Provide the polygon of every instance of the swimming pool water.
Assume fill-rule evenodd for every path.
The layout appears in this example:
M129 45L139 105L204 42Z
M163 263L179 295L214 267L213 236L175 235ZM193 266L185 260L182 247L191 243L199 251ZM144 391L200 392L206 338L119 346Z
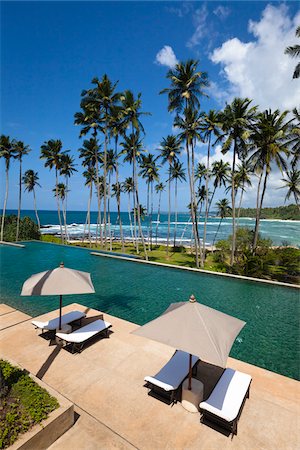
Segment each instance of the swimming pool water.
M194 294L199 302L246 321L246 325L237 338L230 353L232 357L239 359L295 379L299 379L299 357L300 351L299 322L300 302L298 289L276 286L171 268L150 265L98 256L91 256L89 250L52 244L30 242L23 248L0 246L0 285L1 301L30 314L36 316L58 307L58 297L21 297L20 293L23 282L32 274L57 267L62 260L67 267L90 272L97 293L90 295L64 296L64 305L77 302L141 325L158 316L173 302L188 300L190 295Z

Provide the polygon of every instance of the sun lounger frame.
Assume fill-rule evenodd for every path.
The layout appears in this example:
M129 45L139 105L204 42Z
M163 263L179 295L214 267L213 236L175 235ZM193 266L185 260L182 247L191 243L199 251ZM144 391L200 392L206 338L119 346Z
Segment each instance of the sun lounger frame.
M74 342L68 342L68 340L67 339L63 339L58 336L55 337L64 343L65 343L65 346L71 344L71 351L73 355L75 352L81 353L82 350L85 344L92 340L97 338L100 334L104 334L107 339L109 336L109 330L112 326L112 324L109 324L106 328L99 331L94 334L82 342L78 343ZM79 329L75 331L80 331L81 327ZM86 326L82 327L83 328Z
M47 332L49 336L51 335L55 336L56 330L57 329L52 329L42 328L32 323L32 324L35 328L35 330L41 330L41 334L44 334L42 333ZM64 324L70 325L73 327L74 324L78 324L80 328L82 324L82 320L86 317L86 314L85 313L81 313L83 314L82 317L78 318ZM55 319L57 319L56 317Z
M160 398L164 401L166 401L170 404L174 404L178 402L176 401L181 401L182 393L182 385L184 381L188 376L188 372L185 377L184 377L179 385L176 389L168 391L157 385L148 381L143 385L149 390L148 395L151 395L151 393L154 393L156 397ZM195 376L197 375L197 370L199 359L193 364L192 369L192 375ZM172 356L171 360L177 352L177 349Z
M250 398L250 390L252 379L251 379L247 390L241 402L241 404L237 415L236 418L231 421L228 421L221 417L207 410L200 407L200 413L202 413L202 415L200 419L201 424L202 423L206 420L215 423L225 429L229 431L232 436L237 435L237 428L238 422L245 404L247 398ZM218 383L217 383L215 387L216 387Z

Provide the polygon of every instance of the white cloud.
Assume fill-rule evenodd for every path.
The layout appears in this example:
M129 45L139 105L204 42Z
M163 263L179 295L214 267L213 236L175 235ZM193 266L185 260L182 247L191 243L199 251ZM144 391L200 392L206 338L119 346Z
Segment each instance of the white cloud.
M187 43L187 47L193 48L194 47L199 44L200 40L208 33L208 23L207 25L208 10L206 4L207 3L203 3L201 7L196 10L193 17L193 21L195 28L195 30L193 34Z
M227 7L222 5L218 5L213 11L214 14L222 20L224 20L229 16L230 12L230 8Z
M215 49L209 58L216 64L220 64L222 68L221 73L222 78L227 81L228 85L223 99L229 101L235 96L248 97L252 99L254 104L258 104L261 109L269 108L291 109L300 103L300 82L292 79L295 61L283 53L286 47L294 43L296 26L300 24L300 12L294 18L290 18L288 7L283 4L278 6L268 5L263 12L259 22L249 21L248 30L255 38L249 42L244 42L235 37L223 43L221 47ZM217 83L212 91L218 94L222 91Z
M157 53L156 57L155 62L161 65L166 66L170 68L173 68L178 62L178 61L174 52L171 46L166 45Z

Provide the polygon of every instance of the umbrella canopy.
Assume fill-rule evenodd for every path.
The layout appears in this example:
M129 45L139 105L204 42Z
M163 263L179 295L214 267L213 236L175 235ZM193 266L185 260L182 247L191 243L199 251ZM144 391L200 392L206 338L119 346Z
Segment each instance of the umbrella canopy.
M60 320L59 327L61 327L61 319L62 295L87 294L96 292L95 290L89 273L76 270L64 267L62 262L59 267L52 270L39 273L33 275L24 282L21 293L22 296L31 295L60 295Z
M201 304L197 302L194 296L191 296L190 301L186 302L173 303L169 307L162 315L134 331L133 334L149 338L156 341L166 344L175 348L197 356L202 360L218 366L225 367L228 356L234 341L236 337L244 326L245 322Z

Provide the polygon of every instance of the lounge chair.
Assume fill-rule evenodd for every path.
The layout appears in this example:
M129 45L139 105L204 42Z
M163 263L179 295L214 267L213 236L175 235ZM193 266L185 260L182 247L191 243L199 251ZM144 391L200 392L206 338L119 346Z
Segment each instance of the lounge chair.
M226 428L232 433L232 437L237 434L237 424L241 414L246 398L249 398L249 392L252 379L250 375L228 368L223 373L208 399L200 403L199 407L202 414L201 423L206 418Z
M146 376L144 379L146 382L145 386L158 396L169 401L169 403L174 403L178 400L180 400L181 388L183 382L188 375L189 367L189 354L185 352L177 350L165 366L154 376ZM200 359L196 356L192 356L192 362L193 374L195 375L197 371L197 363Z
M54 318L48 321L40 321L34 320L31 322L36 328L37 329L41 329L43 333L45 331L43 330L50 331L54 331L59 328L59 317ZM86 314L83 312L75 310L67 313L61 316L61 325L71 324L71 323L79 321L81 326L81 320L86 317Z
M84 345L87 341L93 338L97 335L101 333L105 333L108 338L108 329L112 326L110 323L100 319L95 321L84 326L69 334L65 333L59 333L61 332L56 333L56 337L58 338L66 344L72 344L72 352L73 354L76 348L80 353Z

